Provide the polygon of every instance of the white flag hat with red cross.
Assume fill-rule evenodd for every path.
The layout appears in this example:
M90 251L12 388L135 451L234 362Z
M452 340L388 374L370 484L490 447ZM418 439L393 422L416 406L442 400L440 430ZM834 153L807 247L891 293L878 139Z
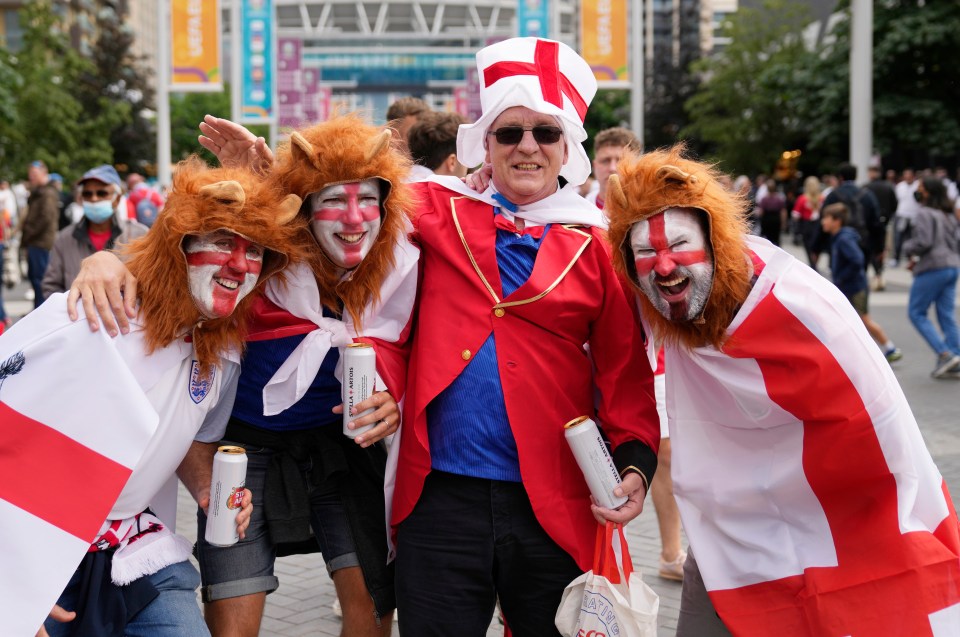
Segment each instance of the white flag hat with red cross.
M505 40L482 49L476 55L479 74L482 115L474 124L461 125L458 132L457 150L458 158L465 166L476 166L484 161L486 132L497 117L508 108L521 106L556 117L563 130L569 156L560 173L570 184L581 185L591 173L591 163L582 145L587 136L583 123L587 108L597 91L597 82L590 67L585 60L566 44L550 40L527 37Z

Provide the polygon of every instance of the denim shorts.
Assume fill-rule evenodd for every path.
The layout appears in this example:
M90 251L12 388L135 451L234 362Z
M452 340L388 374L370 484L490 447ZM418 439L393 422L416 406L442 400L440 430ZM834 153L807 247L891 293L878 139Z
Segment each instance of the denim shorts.
M273 574L277 550L270 538L264 514L263 499L266 469L273 450L224 440L222 444L242 446L247 450L248 464L245 486L252 492L254 510L244 539L231 547L214 547L204 540L206 516L198 509L198 530L197 553L202 578L202 597L205 602L263 592L270 593L278 588L280 580ZM329 575L343 568L359 566L355 546L336 484L326 484L309 491L311 527L320 547ZM309 463L299 466L305 475L311 469Z

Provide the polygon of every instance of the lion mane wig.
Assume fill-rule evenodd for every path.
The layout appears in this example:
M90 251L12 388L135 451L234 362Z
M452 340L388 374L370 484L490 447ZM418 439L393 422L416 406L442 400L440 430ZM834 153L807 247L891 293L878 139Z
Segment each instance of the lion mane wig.
M727 327L750 290L753 271L744 237L747 231L744 199L724 188L719 180L721 173L713 166L686 158L684 144L639 155L627 153L618 165L617 173L609 178L605 208L610 220L609 239L613 249L614 267L629 280L640 298L642 313L657 339L691 348L709 345L719 348L724 342ZM629 233L634 224L671 208L692 208L703 212L707 222L708 236L714 263L714 279L709 296L701 315L690 321L670 321L659 312L639 288L633 255L629 242Z
M339 304L342 300L344 314L349 312L359 329L363 309L367 303L379 301L380 288L386 274L395 266L393 254L394 247L407 233L406 220L411 208L411 196L405 182L411 162L392 146L390 130L369 125L356 113L337 117L293 133L289 141L278 149L276 161L267 179L285 192L294 193L303 199L303 215L308 223L310 219L309 196L329 186L377 178L381 185L381 227L375 242L361 263L344 278L330 259L323 252L309 231L306 239L312 246L310 264L317 281L322 303L334 311L340 311Z
M302 260L303 256L296 251L297 235L304 230L304 223L298 214L301 204L300 197L285 194L249 171L224 168L212 169L195 156L178 164L169 198L149 233L122 248L129 270L137 278L140 312L149 353L191 333L198 360L204 373L208 373L225 349L233 347L242 352L247 311L266 280L280 272L288 262ZM230 317L208 319L200 312L189 291L187 263L182 241L189 235L201 235L222 229L228 230L266 247L263 265L256 289L242 299Z

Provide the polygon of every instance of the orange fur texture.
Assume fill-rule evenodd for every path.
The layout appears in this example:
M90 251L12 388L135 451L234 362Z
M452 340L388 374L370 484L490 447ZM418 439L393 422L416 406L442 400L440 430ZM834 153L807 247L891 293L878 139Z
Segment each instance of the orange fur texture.
M729 323L749 292L752 269L744 237L747 233L745 200L724 188L719 180L721 173L713 166L684 157L685 147L679 144L670 148L657 150L641 155L626 153L617 168L617 178L623 198L609 191L604 208L610 219L609 240L613 248L614 267L630 281L640 299L642 314L658 338L690 348L711 345L718 348L723 344ZM633 256L629 243L629 233L633 225L666 209L683 207L701 209L709 219L709 238L714 260L714 281L701 318L686 322L671 321L658 312L638 287ZM661 169L670 165L680 170Z
M242 352L248 308L268 278L277 274L288 262L302 260L304 256L295 250L297 234L304 232L305 223L299 214L292 221L282 225L276 217L286 194L250 172L238 169L210 168L195 155L177 166L168 200L149 233L123 248L129 270L137 278L141 317L149 353L191 333L198 360L205 374L217 363L222 352L231 346ZM189 291L186 257L181 246L185 237L213 232L220 229L227 229L267 248L256 290L242 299L231 316L218 319L206 319L197 308ZM200 188L229 179L242 185L245 200L242 206L200 194Z
M381 285L386 275L394 266L393 251L395 243L406 234L405 219L412 209L411 195L405 183L411 162L388 142L373 157L367 157L385 129L369 125L357 114L349 114L297 131L313 148L308 157L297 144L287 142L278 149L276 162L268 178L286 192L294 193L304 200L304 215L309 222L309 195L332 185L377 178L385 182L380 232L370 251L359 265L343 279L335 266L323 253L311 234L307 241L312 247L311 265L317 280L322 303L334 311L339 311L338 304L342 301L344 314L350 313L358 329L362 328L361 315L366 303L378 301Z

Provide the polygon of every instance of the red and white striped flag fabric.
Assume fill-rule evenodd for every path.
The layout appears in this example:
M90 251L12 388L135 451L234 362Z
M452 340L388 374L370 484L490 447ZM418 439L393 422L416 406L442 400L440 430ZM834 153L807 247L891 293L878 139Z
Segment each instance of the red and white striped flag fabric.
M749 240L762 271L753 290L729 328L730 336L721 353L708 347L685 352L666 346L667 410L673 449L673 477L682 519L712 602L734 636L833 637L957 637L960 633L960 525L945 484L926 447L908 403L890 367L844 296L817 273L763 240Z
M66 316L64 297L58 294L18 323L0 338L0 546L5 547L0 555L0 636L33 636L45 619L109 513L156 428L158 418L119 351L125 336L113 341L102 331L93 334L84 320L72 324Z

